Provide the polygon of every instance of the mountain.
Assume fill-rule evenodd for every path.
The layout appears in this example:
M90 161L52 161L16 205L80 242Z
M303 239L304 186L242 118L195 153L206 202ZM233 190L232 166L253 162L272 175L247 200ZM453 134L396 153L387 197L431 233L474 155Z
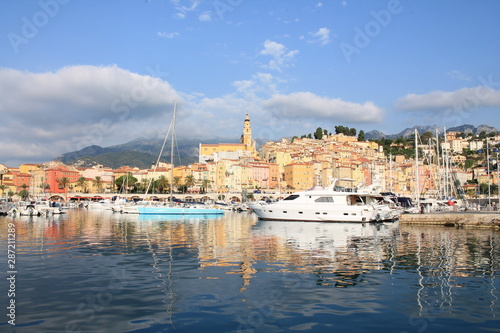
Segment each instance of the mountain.
M408 138L414 135L416 129L420 135L428 131L434 134L438 132L439 136L443 134L443 129L435 125L432 126L415 126L411 128L407 128L404 130L396 134L391 134L387 135L377 130L370 131L364 134L367 140L379 140L383 138L390 139L395 139L403 137ZM466 124L466 125L457 126L457 127L448 128L446 132L452 131L456 132L471 133L478 135L484 130L487 134L494 132L494 133L499 132L496 128L486 125L481 125L477 127L470 125Z
M385 138L387 135L384 133L380 131L376 130L371 130L373 131L366 132L365 135L365 139L370 140L379 140Z
M163 144L164 139L151 139L139 138L123 144L107 147L102 147L95 145L86 147L80 150L63 154L58 156L54 159L69 165L74 165L84 167L91 167L101 163L104 167L117 168L123 166L137 167L142 169L151 167L156 161ZM199 144L199 140L194 139L192 140L182 140L181 144L177 141L174 156L174 165L187 165L198 161ZM162 155L160 161L170 163L170 147L165 147ZM223 139L214 139L207 143L212 143L223 142L218 140L225 140Z
M141 169L149 169L156 160L158 158L151 154L134 151L124 151L122 152L112 152L104 153L92 156L83 156L69 162L69 163L79 167L91 167L99 164L114 169L125 166L137 167Z

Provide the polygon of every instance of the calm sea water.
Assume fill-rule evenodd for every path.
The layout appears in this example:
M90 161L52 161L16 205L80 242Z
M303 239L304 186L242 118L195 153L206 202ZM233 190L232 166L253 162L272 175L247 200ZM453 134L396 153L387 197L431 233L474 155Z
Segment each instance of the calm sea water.
M400 226L396 223L376 224L277 222L258 221L253 214L229 212L218 218L169 218L114 214L108 211L90 211L75 209L62 216L27 218L0 217L0 268L4 277L0 286L0 332L321 332L500 332L500 233L494 231ZM9 280L8 225L15 226L15 282ZM8 323L9 303L15 299L15 326ZM8 294L14 286L15 296Z

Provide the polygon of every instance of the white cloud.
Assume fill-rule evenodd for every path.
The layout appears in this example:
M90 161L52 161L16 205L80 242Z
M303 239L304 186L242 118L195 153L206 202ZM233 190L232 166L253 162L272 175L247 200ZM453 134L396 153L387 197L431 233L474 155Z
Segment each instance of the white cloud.
M418 111L441 110L457 111L472 110L479 107L500 107L500 90L495 90L485 85L472 88L464 88L454 91L449 92L441 91L436 91L424 94L410 94L399 99L396 103L396 108L407 111Z
M471 81L471 78L465 74L457 70L453 70L446 74L450 77L454 79L465 81Z
M164 32L157 32L157 35L160 37L171 39L179 36L179 33L177 32L172 32L168 33Z
M276 117L294 119L292 118L307 119L315 118L326 119L331 119L336 121L349 122L378 122L382 120L383 110L378 107L371 102L366 102L362 104L344 101L338 98L334 99L318 96L310 92L298 92L287 95L276 94L262 104L264 108L273 113Z
M267 40L264 43L264 49L259 53L262 55L273 57L272 58L267 65L262 67L267 68L274 70L281 71L283 67L288 67L293 63L295 56L300 52L297 50L288 51L286 47L282 44L273 41Z
M166 82L157 77L136 74L114 66L101 67L93 66L69 66L54 72L36 73L0 68L0 119L2 119L2 128L0 132L1 152L2 159L8 160L8 152L22 157L41 156L48 160L62 153L77 150L86 146L121 143L145 135L140 131L154 131L163 130L161 123L172 110L173 100L183 103L184 99ZM24 149L16 151L19 145Z
M231 84L236 89L235 93L256 105L260 105L264 99L264 98L268 98L275 94L279 93L279 85L282 83L286 82L286 81L269 73L262 73L258 72L258 73L252 75L251 79L247 80L236 81Z
M204 12L199 16L199 20L203 22L208 22L212 21L212 13L209 11L205 11L207 12Z
M315 6L315 7L319 8L323 7L323 3L322 2L318 2Z
M184 19L186 17L187 13L196 10L199 4L200 4L200 0L171 0L172 3L177 11L177 12L174 16L180 19Z
M330 31L327 27L323 27L318 29L318 31L309 33L314 39L309 41L312 43L318 43L322 45L327 45L330 41Z
M244 114L249 112L256 123L269 124L269 114L261 108L262 96L269 96L277 91L280 80L269 73L256 73L248 80L234 81L234 92L220 97L207 98L199 94L183 94L173 89L169 83L161 78L167 74L158 69L150 75L141 75L113 66L69 66L54 72L35 73L0 68L0 118L2 125L0 129L0 162L14 166L20 163L31 163L48 161L63 153L75 151L91 145L108 146L125 143L140 137L153 138L162 138L165 134L171 119L174 99L178 101L177 134L179 140L196 137L201 141L217 137L232 137L238 140L242 129L234 124L243 124Z
M108 146L125 143L140 137L153 138L163 138L169 126L174 100L178 101L177 138L197 138L201 142L218 137L238 139L241 134L245 112L250 114L255 138L274 140L286 136L302 134L307 126L317 126L329 118L337 122L372 122L380 120L383 111L370 102L360 104L318 96L309 92L299 92L287 95L279 94L280 83L287 82L267 72L254 73L249 79L233 81L234 91L220 97L208 98L201 94L177 92L164 78L166 74L159 70L144 70L152 75L137 74L115 66L68 66L54 72L35 73L0 68L0 143L0 162L12 165L47 161L63 153L75 151L91 145ZM270 55L280 58L289 52L277 46L266 48Z

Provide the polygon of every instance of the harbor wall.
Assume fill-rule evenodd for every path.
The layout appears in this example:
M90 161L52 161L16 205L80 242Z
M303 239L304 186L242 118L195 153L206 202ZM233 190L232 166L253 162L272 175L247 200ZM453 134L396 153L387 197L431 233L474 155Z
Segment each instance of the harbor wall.
M500 212L437 212L435 213L413 214L402 214L399 218L399 223L403 225L419 224L420 225L438 225L454 227L494 228L500 230Z

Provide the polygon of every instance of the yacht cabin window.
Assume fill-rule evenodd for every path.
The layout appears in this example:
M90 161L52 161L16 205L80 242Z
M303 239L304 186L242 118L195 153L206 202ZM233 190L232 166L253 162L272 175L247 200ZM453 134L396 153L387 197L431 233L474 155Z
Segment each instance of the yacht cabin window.
M317 202L334 202L333 197L318 197L318 198L313 201Z

